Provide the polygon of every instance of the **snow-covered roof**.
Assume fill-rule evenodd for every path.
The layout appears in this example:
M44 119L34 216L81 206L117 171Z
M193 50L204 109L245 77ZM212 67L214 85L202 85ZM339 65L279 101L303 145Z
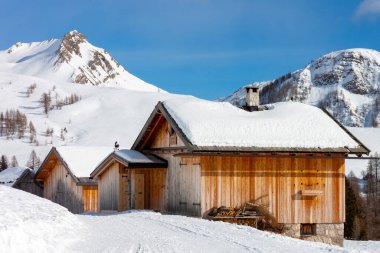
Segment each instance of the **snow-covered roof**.
M138 151L134 150L125 149L121 149L114 152L110 154L104 159L98 165L91 174L91 178L100 175L108 167L106 166L113 158L124 164L130 168L167 168L167 163L166 161L151 154L146 155Z
M23 167L15 167L11 168L8 168L0 172L0 184L6 185L9 186L13 186L14 184L17 180L23 173L25 170L29 170L29 168Z
M122 149L122 150L115 151L115 155L119 157L127 162L136 163L150 163L155 162L154 160L146 156L140 152L138 151L126 149Z
M69 146L56 147L56 150L64 161L70 170L77 178L84 177L90 177L90 173L94 170L99 163L113 151L113 147L91 147Z
M272 104L269 110L252 112L245 111L225 102L213 102L194 98L185 100L181 99L172 99L162 102L165 108L192 145L206 147L212 146L223 147L248 147L271 148L357 148L361 145L328 115L316 107L296 102L284 102Z

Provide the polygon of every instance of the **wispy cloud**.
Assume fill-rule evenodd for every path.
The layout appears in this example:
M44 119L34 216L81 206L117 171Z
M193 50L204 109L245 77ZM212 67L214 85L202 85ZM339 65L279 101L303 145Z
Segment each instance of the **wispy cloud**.
M360 4L356 10L355 15L356 18L366 17L365 16L373 18L376 17L380 15L380 0L363 0Z

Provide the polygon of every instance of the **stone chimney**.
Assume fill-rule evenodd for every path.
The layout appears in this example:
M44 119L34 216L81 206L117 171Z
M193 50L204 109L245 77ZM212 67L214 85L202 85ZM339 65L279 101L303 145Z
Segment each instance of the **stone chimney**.
M259 109L260 102L259 99L259 88L250 86L246 87L245 86L246 92L246 104L244 107L245 110L250 111L258 111Z

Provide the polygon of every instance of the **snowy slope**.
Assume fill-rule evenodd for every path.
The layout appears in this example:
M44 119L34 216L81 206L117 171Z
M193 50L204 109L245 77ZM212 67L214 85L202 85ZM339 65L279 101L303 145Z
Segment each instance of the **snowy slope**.
M77 240L75 233L75 227L81 226L81 222L77 217L72 214L65 208L46 199L40 198L31 194L5 186L0 186L0 252L65 252L71 243Z
M368 49L348 49L327 54L313 61L303 69L298 70L284 75L271 81L256 83L252 84L262 87L261 98L262 103L270 103L293 100L326 108L342 123L347 126L357 127L366 126L376 126L380 124L380 52ZM245 91L244 86L230 95L218 100L230 102L235 105L240 106L244 104Z
M220 222L213 222L196 218L171 215L163 215L152 212L136 212L122 213L115 215L94 216L86 215L73 215L64 208L50 201L10 187L0 186L0 252L18 252L171 252L296 252L375 252L379 246L377 242L345 242L350 249L318 243L298 240L267 232L260 231L250 227L236 225Z
M118 141L122 147L129 148L132 144L158 101L177 96L185 99L187 96L174 95L164 92L144 92L114 87L101 87L89 85L81 85L65 82L52 81L38 77L10 73L0 72L0 112L4 112L9 109L17 109L24 113L29 121L33 122L37 132L37 143L29 143L29 129L27 128L25 137L19 140L16 135L9 139L4 136L0 138L0 153L11 157L16 154L19 164L25 164L33 148L42 160L52 146L72 145L81 146L105 146L113 148L114 142ZM72 94L76 94L82 98L74 104L66 105L59 109L55 108L56 102ZM54 108L46 115L39 101L43 93L50 93L52 100L51 104ZM35 82L36 87L31 95L27 95L27 88ZM46 135L47 127L54 130L52 137Z
M156 92L161 90L157 87L147 83L129 73L107 53L104 49L93 46L84 35L75 30L68 33L59 39L53 39L41 42L23 43L17 43L6 50L0 52L0 72L3 72L35 76L58 82L72 82L82 84L89 84L97 86L120 87L135 90Z

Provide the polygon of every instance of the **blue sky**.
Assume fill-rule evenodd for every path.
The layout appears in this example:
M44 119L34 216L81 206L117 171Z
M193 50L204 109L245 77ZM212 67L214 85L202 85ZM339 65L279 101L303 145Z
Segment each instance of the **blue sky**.
M380 51L380 0L320 0L316 1L298 0L281 1L267 0L183 0L129 1L125 0L63 1L40 1L8 1L0 0L0 49L5 49L17 42L39 41L61 36L71 30L76 29L86 35L92 44L104 48L130 72L144 80L174 93L190 94L207 99L213 99L230 94L239 87L254 81L266 81L305 66L313 59L331 51L358 47L374 49Z

